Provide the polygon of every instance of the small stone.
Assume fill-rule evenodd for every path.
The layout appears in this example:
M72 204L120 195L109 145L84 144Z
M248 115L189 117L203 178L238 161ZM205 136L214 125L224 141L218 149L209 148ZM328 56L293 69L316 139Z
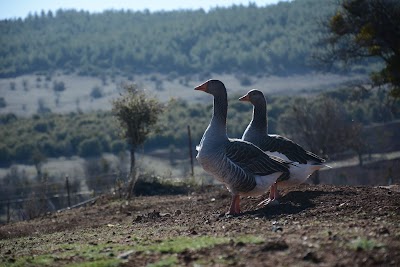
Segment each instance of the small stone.
M127 251L118 255L118 258L121 259L128 259L128 258L131 254L135 252L134 250L131 250Z
M263 246L261 250L264 252L269 251L278 251L285 250L289 248L288 244L283 240L279 240L277 241L269 241Z
M244 242L240 241L236 243L235 246L238 247L242 247L246 245Z
M273 225L272 230L274 232L282 232L283 230L283 228L281 226Z
M178 215L182 214L182 211L178 209L179 210L176 210L174 214L176 216L180 216Z
M390 234L389 230L385 227L383 227L379 229L378 232L380 235L386 235Z
M197 235L198 234L197 231L193 230L191 230L190 233L192 235Z
M159 218L161 217L160 212L154 210L153 212L148 213L148 217L152 219Z
M310 261L314 263L319 263L320 261L320 259L316 256L314 252L308 252L303 258L303 260L308 261Z

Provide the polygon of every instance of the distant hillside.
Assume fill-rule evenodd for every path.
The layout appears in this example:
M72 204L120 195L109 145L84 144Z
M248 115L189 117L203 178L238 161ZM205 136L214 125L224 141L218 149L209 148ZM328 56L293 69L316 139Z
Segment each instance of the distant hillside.
M248 6L234 6L227 8L217 8L207 12L203 10L184 10L168 12L154 12L108 11L98 14L72 10L60 10L55 13L44 11L40 14L33 14L24 19L0 21L0 77L11 77L34 72L50 72L56 69L62 69L68 72L77 72L82 75L94 75L124 73L146 73L150 72L171 73L206 73L210 72L225 73L237 71L254 74L277 74L300 73L310 70L309 61L311 53L316 50L316 44L322 32L321 22L334 13L336 7L333 1L307 0L299 0L260 8L252 3Z

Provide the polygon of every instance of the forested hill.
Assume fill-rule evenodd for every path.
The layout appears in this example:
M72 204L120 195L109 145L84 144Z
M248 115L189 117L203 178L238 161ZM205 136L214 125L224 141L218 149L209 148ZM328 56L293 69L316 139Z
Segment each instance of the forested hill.
M289 3L285 2L265 7L258 7L252 3L247 6L233 6L226 8L216 8L206 12L202 10L183 10L168 12L139 12L110 10L102 13L92 14L84 11L68 10L60 10L55 13L44 11L39 14L30 14L26 19L0 20L0 77L9 77L33 72L60 69L77 72L83 75L94 75L119 72L132 73L157 72L165 73L230 72L240 71L255 74L282 74L309 70L308 62L322 30L321 21L334 13L336 7L332 1L308 0L296 0Z

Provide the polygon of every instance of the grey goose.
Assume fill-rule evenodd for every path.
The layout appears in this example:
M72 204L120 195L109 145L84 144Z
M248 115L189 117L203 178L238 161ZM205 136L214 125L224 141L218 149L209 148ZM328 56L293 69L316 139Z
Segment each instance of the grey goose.
M228 104L227 97L227 91L225 86L220 80L209 80L204 83L196 87L195 90L203 91L214 96L213 105L213 114L210 122L197 148L198 153L196 157L198 161L205 171L213 175L219 181L224 184L230 192L232 196L230 207L228 214L236 215L240 213L240 196L259 196L267 192L270 186L273 185L278 178L283 179L289 175L289 170L290 164L281 159L269 156L257 147L250 143L239 139L234 139L228 138L226 126Z
M243 134L242 140L250 142L257 146L266 153L292 162L298 168L290 168L290 175L284 179L277 180L277 183L273 184L270 191L269 199L265 200L262 204L266 204L276 200L279 196L277 185L288 186L305 182L311 174L325 166L324 164L325 160L313 153L304 149L298 144L289 139L279 135L268 135L267 110L267 103L264 95L260 90L252 89L245 95L239 98L240 101L250 102L253 106L253 114L250 122Z

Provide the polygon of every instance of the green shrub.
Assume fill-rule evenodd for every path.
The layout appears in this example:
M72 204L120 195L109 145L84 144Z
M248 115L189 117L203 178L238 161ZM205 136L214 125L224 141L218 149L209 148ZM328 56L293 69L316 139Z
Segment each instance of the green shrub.
M103 93L101 88L99 86L95 86L92 90L90 94L90 95L93 99L97 99L103 97Z
M26 162L31 160L35 150L35 146L33 144L27 143L21 143L17 145L15 149L15 159L18 161Z
M11 113L7 113L7 114L0 115L0 124L8 124L13 122L17 120L17 116L15 114Z
M65 84L63 81L57 82L59 81L54 81L53 84L53 90L56 92L61 92L65 90L66 89Z
M111 143L111 152L115 154L118 154L123 151L126 150L126 143L124 141L120 140L116 140Z
M5 108L7 105L5 100L4 97L0 97L0 108Z
M10 149L3 145L1 145L0 148L0 166L7 166L10 162L12 156L10 150Z
M89 138L91 139L87 139L81 142L78 147L78 152L79 156L84 157L100 156L100 155L102 152L102 147L100 141L96 138Z
M48 124L45 122L39 122L34 125L34 130L41 133L46 133L48 130Z

